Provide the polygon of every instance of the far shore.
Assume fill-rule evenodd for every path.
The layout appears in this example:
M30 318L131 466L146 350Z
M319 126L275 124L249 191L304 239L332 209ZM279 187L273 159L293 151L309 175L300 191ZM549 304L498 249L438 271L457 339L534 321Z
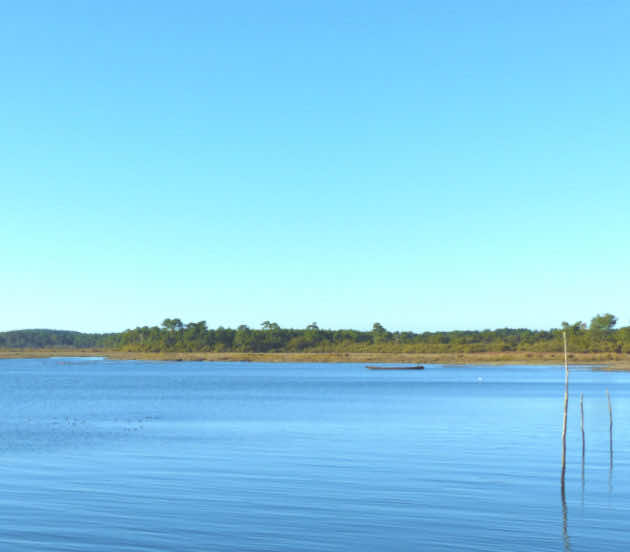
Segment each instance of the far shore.
M446 353L386 353L352 352L291 353L287 352L272 353L212 352L147 352L76 349L14 349L0 351L0 359L15 358L45 358L57 356L87 357L94 356L102 356L112 359L131 360L182 361L238 362L266 362L271 363L294 362L319 363L387 363L432 364L448 364L452 365L481 364L488 365L545 364L554 365L563 363L563 354L559 352L522 352ZM569 364L594 366L612 370L630 370L630 354L610 353L570 353Z

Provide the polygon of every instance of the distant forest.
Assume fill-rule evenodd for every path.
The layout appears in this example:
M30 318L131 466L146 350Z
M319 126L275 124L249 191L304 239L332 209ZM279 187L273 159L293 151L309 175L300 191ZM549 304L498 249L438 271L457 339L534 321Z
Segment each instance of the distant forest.
M321 329L315 322L304 329L281 328L278 324L266 321L257 330L244 325L234 329L219 327L211 330L204 321L184 324L179 318L165 319L161 326L139 327L118 333L101 334L39 329L13 331L0 333L0 349L91 349L148 352L353 352L424 353L461 353L513 351L552 352L562 351L562 330L567 331L571 352L607 352L630 353L630 327L616 328L617 318L611 314L596 315L588 325L580 321L570 324L564 321L560 328L547 330L507 329L415 333L410 331L389 331L379 323L374 323L371 331Z

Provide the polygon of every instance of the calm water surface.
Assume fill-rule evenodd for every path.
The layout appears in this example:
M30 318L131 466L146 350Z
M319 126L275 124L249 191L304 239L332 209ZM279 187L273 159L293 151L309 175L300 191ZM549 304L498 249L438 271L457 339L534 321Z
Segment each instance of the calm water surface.
M561 367L427 367L426 371L374 372L355 364L170 363L73 359L60 359L0 360L0 549L16 551L198 551L485 550L489 551L572 550L628 551L630 539L630 374L576 370L571 373L566 504L562 504L559 481L563 388ZM582 477L578 398L584 392L587 442L586 461ZM606 388L611 391L614 413L614 459L610 469Z

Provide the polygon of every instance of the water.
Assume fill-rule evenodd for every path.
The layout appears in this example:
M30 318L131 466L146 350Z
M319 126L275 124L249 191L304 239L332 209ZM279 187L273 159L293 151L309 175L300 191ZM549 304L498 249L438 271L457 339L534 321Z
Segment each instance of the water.
M571 373L566 501L562 503L559 482L563 387L561 367L428 367L425 371L375 372L355 364L168 363L57 358L29 360L0 360L0 484L0 549L16 551L230 551L539 550L627 550L630 543L630 461L628 431L630 419L630 374L576 370ZM581 476L581 438L578 413L580 392L584 393L587 443L584 481ZM611 391L614 413L614 464L610 471L606 388Z

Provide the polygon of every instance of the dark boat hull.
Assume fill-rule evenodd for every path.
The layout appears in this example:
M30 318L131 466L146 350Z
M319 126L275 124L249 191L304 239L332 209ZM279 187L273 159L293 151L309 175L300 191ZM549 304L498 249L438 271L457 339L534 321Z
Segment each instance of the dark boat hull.
M413 366L371 366L369 365L365 367L371 370L424 370L424 366L419 365Z

